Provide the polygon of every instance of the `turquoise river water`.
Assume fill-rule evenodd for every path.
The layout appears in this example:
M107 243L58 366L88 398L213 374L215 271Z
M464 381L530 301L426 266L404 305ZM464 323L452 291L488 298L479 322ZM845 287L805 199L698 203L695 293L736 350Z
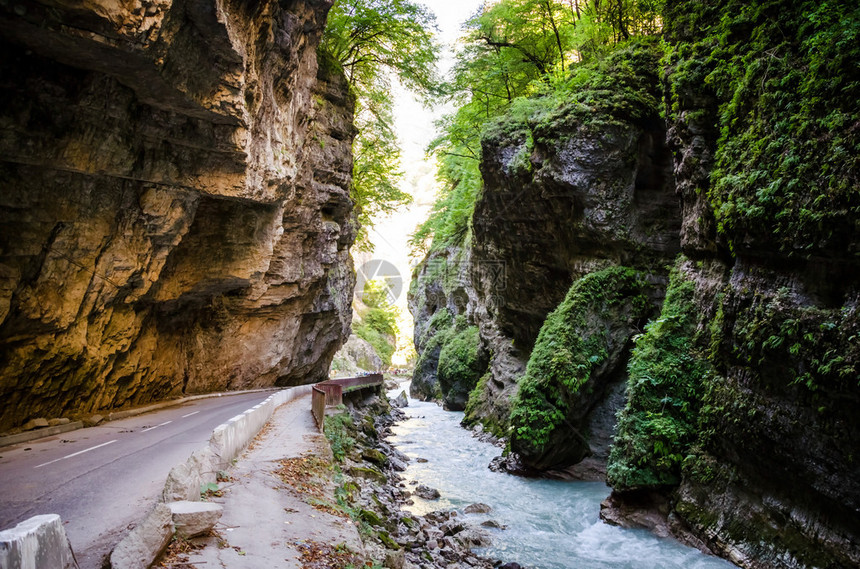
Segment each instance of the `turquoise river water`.
M410 490L416 482L439 490L442 499L429 502L414 496L415 504L408 507L415 515L445 508L462 508L474 502L482 502L494 508L490 514L470 515L477 523L491 518L507 528L503 530L492 530L493 546L478 553L536 569L731 569L734 565L669 539L661 539L644 530L623 529L603 523L599 518L599 504L611 491L603 482L576 482L521 478L488 470L488 463L502 451L497 447L478 440L459 425L463 413L443 411L438 405L410 399L405 412L408 418L394 426L390 442L412 459L403 475ZM417 462L418 457L428 462Z

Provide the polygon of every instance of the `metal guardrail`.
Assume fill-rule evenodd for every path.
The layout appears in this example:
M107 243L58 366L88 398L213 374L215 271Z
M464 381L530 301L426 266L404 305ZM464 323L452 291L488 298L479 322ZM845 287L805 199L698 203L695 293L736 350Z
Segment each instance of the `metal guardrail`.
M354 391L382 385L384 381L382 374L378 373L365 376L327 380L316 384L312 388L312 412L318 428L322 431L326 407L340 405L343 401L343 394Z

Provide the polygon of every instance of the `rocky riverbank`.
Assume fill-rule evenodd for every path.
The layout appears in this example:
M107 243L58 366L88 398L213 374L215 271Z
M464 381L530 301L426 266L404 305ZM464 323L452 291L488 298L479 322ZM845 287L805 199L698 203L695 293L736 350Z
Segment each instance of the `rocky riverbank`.
M375 396L367 400L350 406L338 414L327 417L326 432L335 460L335 475L337 507L350 516L359 528L368 558L384 560L382 566L394 569L420 569L443 568L452 569L504 567L514 569L519 566L485 558L473 553L471 549L488 546L493 538L493 532L501 530L501 525L492 519L491 507L481 504L471 504L460 511L440 509L420 516L411 514L403 508L412 504L412 495L431 500L439 497L438 492L414 481L407 483L401 475L410 459L386 440L392 434L391 427L405 416L398 408L390 405L386 399ZM471 514L479 514L483 521L475 522Z

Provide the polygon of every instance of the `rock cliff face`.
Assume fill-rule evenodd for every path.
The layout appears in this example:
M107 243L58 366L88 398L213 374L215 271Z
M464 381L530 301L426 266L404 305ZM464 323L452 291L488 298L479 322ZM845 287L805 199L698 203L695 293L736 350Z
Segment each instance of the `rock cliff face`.
M409 308L415 321L414 343L419 356L413 374L410 391L412 397L424 400L440 400L448 409L463 410L470 392L474 389L479 379L487 370L487 351L477 341L478 337L474 311L478 304L475 290L472 286L472 273L471 250L465 246L451 246L430 254L417 268L408 294ZM460 348L464 355L462 361L451 353L453 347ZM453 360L461 364L459 373L450 373ZM449 350L443 355L444 344L450 344Z
M605 518L638 526L651 516L634 512L644 504L669 517L671 529L691 542L749 568L860 567L860 497L856 445L860 432L856 410L860 399L860 239L860 171L856 73L848 63L860 57L856 36L860 12L854 3L707 1L667 1L664 22L669 50L659 66L662 90L653 81L650 93L662 101L666 123L613 115L601 125L562 109L528 125L528 135L511 119L485 134L482 160L483 192L475 208L472 237L461 246L470 260L463 313L480 328L481 346L490 353L489 367L470 396L465 422L479 421L511 441L508 468L552 469L605 450L596 448L594 433L604 434L609 403L594 403L595 395L627 389L608 462L608 479L614 490ZM611 286L587 286L618 266L632 267L650 286L649 299L660 314L630 311L632 294L617 295ZM455 305L452 287L441 285L424 266L416 279L417 297L440 294L444 301L419 304L418 330L431 330L439 308ZM670 280L661 268L675 260ZM615 96L609 89L590 104Z
M857 5L823 6L813 3L774 3L743 15L744 25L732 21L743 2L674 2L667 12L667 39L678 47L666 72L672 91L667 102L673 110L668 141L675 151L674 172L684 205L682 245L688 258L679 263L681 276L692 285L693 357L712 366L688 401L701 407L694 443L688 448L677 491L669 497L676 513L709 548L745 567L860 567L860 488L855 447L860 431L856 410L860 399L860 264L857 257L860 168L856 155L831 167L843 144L857 148L857 83L846 87L840 59L856 57L859 48L829 43L813 52L809 46L846 32L848 23L831 15L847 13L857 22ZM733 28L733 49L744 49L746 66L733 71L748 75L744 81L726 80L725 54L718 51L704 64L720 25ZM756 68L757 50L779 53L779 66L766 71ZM743 94L745 109L735 109L728 99L746 85L755 85ZM754 138L762 147L753 157L741 149ZM803 106L811 98L827 102L813 111ZM780 44L774 25L794 41ZM709 72L715 81L702 81Z
M573 283L589 273L620 265L638 268L655 285L650 293L656 307L665 283L665 267L679 251L680 208L671 177L671 156L665 144L665 128L655 104L634 102L635 116L619 117L606 108L584 116L575 104L553 112L553 122L535 120L518 123L507 117L483 136L481 171L485 185L473 212L473 235L462 247L433 252L418 269L413 286L416 348L421 356L415 373L421 387L430 376L421 364L433 359L424 346L433 343L438 354L443 347L432 341L444 307L451 316L463 314L480 329L481 350L488 355L488 369L471 395L466 411L466 423L481 422L497 435L507 435L512 403L538 335L548 314L560 303ZM614 353L596 381L601 395L623 380L629 336L643 323L634 318L612 341ZM621 56L635 63L630 83L645 92L657 92L656 53L645 45ZM574 422L585 431L601 403L592 399L580 409ZM582 437L569 429L560 439L567 443ZM533 466L547 467L546 457L535 459ZM432 389L421 394L432 397Z
M0 6L2 112L0 116L0 340L0 430L39 416L73 415L133 405L187 393L311 382L325 376L332 356L348 334L353 274L348 249L355 236L348 190L351 170L352 104L344 78L317 62L317 49L329 2L198 0L63 3L45 1Z

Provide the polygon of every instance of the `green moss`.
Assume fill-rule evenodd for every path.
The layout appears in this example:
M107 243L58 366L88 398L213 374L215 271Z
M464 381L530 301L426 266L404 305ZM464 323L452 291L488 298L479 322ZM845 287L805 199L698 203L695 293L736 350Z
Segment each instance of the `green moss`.
M671 273L669 286L660 317L646 326L644 334L637 337L628 368L629 375L626 406L619 414L617 430L608 465L608 481L616 489L625 489L674 485L680 482L682 464L697 436L697 419L704 391L703 385L714 372L706 358L695 349L693 339L699 315L693 302L694 285L676 269Z
M668 34L673 46L667 58L673 118L680 118L692 94L710 90L720 105L716 125L720 132L708 195L720 229L734 249L745 246L747 242L771 244L788 256L806 256L826 252L844 254L850 245L857 255L856 237L860 210L860 130L856 127L860 82L856 61L860 60L860 5L851 0L782 2L778 1L713 0L706 2L677 2L667 13Z
M446 399L465 399L473 388L486 368L486 361L480 357L480 339L477 327L469 325L465 317L461 314L453 318L448 310L444 308L435 313L428 323L419 341L420 353L416 367L417 371L431 368L436 372L438 397Z
M392 357L396 349L391 340L391 336L384 334L369 324L362 322L353 326L353 330L356 335L369 343L385 365L390 365Z
M599 128L612 124L643 124L660 118L660 105L655 96L658 91L658 71L663 49L658 39L653 37L638 37L621 44L608 56L592 63L572 67L567 74L546 84L536 96L516 99L506 114L490 122L485 127L481 137L495 145L525 141L518 161L524 172L532 170L527 158L534 144L557 144L561 137L572 136L576 131L576 127Z
M860 329L860 320L856 308L846 306L840 309L830 309L811 306L798 306L792 299L793 292L786 288L780 288L775 295L732 293L727 300L733 304L734 323L729 341L723 343L720 362L726 365L739 365L750 368L756 375L763 374L771 381L776 377L785 382L803 386L813 392L825 386L835 387L841 385L860 384L860 344L857 340Z
M477 422L475 413L477 408L481 403L485 394L488 382L492 376L491 372L488 371L480 377L474 388L470 392L465 411L465 416L463 423L468 426Z
M608 357L607 346L611 334L606 322L625 322L629 325L651 313L652 307L646 292L649 288L638 272L628 268L616 267L592 273L575 282L560 305L548 315L542 327L512 405L511 417L511 446L515 451L541 454L550 441L552 432L564 424L569 414L573 397L590 378L593 370L600 367Z
M480 359L480 340L477 326L465 326L465 320L458 316L454 328L443 341L437 368L437 374L440 385L445 394L455 389L465 395L472 391L481 375L486 368L486 362Z

